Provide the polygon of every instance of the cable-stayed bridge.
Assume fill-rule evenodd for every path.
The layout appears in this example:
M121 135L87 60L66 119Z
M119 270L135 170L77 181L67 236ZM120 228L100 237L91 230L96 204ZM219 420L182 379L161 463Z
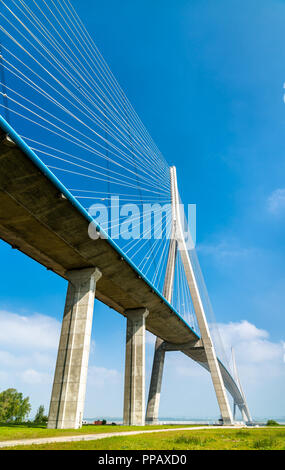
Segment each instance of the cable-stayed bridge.
M193 230L189 229L182 211L175 168L169 166L131 105L77 14L69 0L40 0L36 1L9 0L0 2L1 87L0 202L0 235L2 239L69 281L49 414L49 427L80 427L83 415L94 299L97 298L127 318L124 408L124 422L130 424L153 423L157 421L165 355L166 351L181 351L210 371L222 418L225 424L234 422L227 392L231 394L245 421L250 422L251 418L239 380L233 378L226 363L213 318L212 308L193 243ZM157 336L148 402L145 407L145 329Z

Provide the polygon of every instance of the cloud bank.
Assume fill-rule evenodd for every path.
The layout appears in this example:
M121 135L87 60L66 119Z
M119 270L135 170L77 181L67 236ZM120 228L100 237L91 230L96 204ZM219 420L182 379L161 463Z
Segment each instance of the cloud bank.
M36 313L26 316L20 315L14 312L0 311L0 391L10 387L16 388L31 397L32 408L31 417L35 414L37 408L40 404L44 404L47 413L48 409L52 385L61 325L59 321L51 317ZM88 372L88 387L92 389L92 395L96 394L96 390L107 393L110 386L114 387L121 381L121 373L115 370L96 366L91 363Z
M33 407L31 417L35 414L36 408L43 403L47 411L49 403L60 331L60 322L54 318L36 313L28 316L23 316L12 312L0 311L0 376L1 390L12 386L30 397ZM234 347L239 375L253 416L281 416L285 385L284 341L276 342L271 340L268 332L245 320L244 321L219 324L219 328L228 357L231 347ZM209 374L198 365L182 354L169 352L166 356L161 401L161 416L213 417L218 416L218 409ZM85 417L122 416L123 400L124 362L122 357L119 369L96 363L97 354L95 352L95 362L91 353L88 378ZM147 333L147 375L149 383L153 355L154 336ZM108 361L112 357L112 350Z

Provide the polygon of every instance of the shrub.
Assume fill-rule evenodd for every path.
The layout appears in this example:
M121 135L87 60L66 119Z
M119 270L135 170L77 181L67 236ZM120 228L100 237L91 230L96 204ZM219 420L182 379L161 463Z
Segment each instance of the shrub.
M42 404L38 409L34 420L34 424L46 424L48 420L48 418L44 413L44 407Z
M279 423L272 419L271 419L267 421L266 425L269 426L274 426L279 425Z

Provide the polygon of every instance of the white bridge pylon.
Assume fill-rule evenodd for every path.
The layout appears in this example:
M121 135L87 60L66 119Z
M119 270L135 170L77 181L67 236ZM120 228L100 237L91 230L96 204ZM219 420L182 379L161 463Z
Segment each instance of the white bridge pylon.
M172 224L171 235L165 279L163 293L167 301L171 302L173 293L175 267L177 252L179 250L187 281L195 313L200 331L201 339L196 346L201 347L201 342L206 355L208 365L222 418L224 424L233 424L233 418L222 376L206 317L202 301L194 271L188 251L184 236L181 219L180 204L177 182L176 167L170 167L171 187L172 213ZM162 380L166 347L164 347L164 341L157 337L156 341L151 380L147 407L146 418L147 423L154 423L158 422L158 417L160 398Z

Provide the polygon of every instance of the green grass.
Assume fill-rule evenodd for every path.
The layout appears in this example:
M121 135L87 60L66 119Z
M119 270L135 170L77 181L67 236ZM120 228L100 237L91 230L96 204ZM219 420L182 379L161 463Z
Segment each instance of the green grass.
M13 449L47 450L137 450L211 450L285 450L285 430L263 428L243 430L231 430L222 428L213 430L175 431L160 433L153 433L144 435L115 437L93 441L48 444L28 446L20 446Z
M68 436L84 434L92 434L105 433L129 431L161 429L187 427L187 425L174 425L142 426L118 426L107 425L103 426L85 425L80 429L75 430L73 429L66 430L52 429L46 429L46 426L30 424L23 424L15 425L0 424L0 441L41 438L47 437L64 436Z

